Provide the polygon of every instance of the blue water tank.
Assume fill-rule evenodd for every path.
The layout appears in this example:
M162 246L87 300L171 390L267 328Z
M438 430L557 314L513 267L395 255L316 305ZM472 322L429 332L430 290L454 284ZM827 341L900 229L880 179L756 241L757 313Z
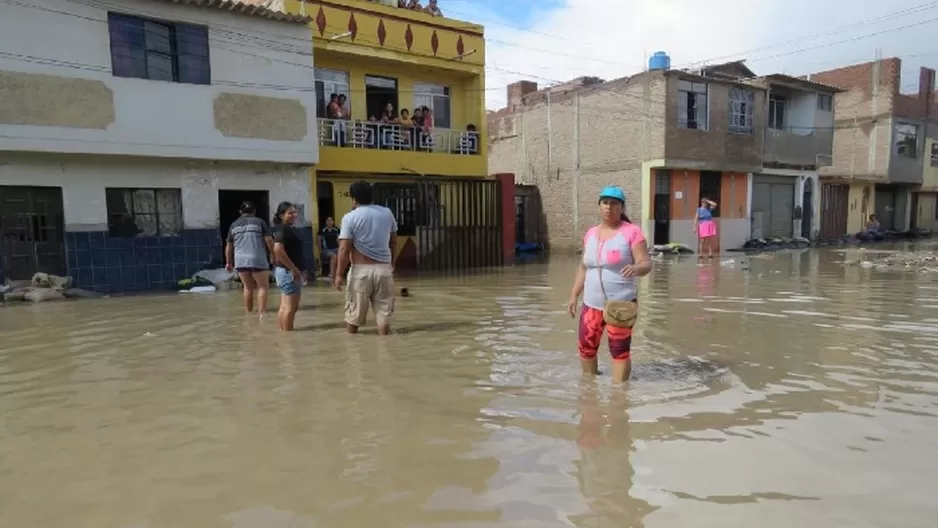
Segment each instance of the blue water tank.
M662 51L658 51L653 53L649 60L649 65L648 63L649 70L666 70L670 69L670 57L666 52Z

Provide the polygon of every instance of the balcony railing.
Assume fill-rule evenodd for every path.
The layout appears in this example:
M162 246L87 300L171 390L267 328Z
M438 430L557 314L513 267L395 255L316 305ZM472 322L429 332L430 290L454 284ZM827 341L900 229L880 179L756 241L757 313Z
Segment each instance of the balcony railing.
M319 119L319 142L321 146L342 147L346 148L405 151L466 155L478 155L480 137L479 132L434 128L428 133L424 133L415 127L366 121L347 120Z

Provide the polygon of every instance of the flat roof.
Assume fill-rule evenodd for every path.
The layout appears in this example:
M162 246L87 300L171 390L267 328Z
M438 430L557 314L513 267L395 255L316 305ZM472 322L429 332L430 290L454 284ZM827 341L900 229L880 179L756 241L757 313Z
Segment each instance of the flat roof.
M829 85L824 84L798 77L795 77L783 74L771 74L762 77L765 79L771 81L776 81L799 85L806 88L817 90L826 91L834 93L839 93L845 91L845 90Z

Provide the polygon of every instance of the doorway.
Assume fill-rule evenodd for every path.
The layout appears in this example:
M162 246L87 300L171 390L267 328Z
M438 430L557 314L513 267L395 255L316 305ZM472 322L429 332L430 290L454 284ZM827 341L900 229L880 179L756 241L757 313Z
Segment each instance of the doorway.
M811 239L813 224L813 193L814 181L810 178L806 178L804 182L802 205L802 214L801 237L807 239Z
M393 78L370 75L365 75L367 118L374 117L380 121L385 107L388 103L393 104L395 115L400 113L398 87L397 80Z
M669 170L656 170L655 173L654 214L654 218L653 245L665 245L670 243L670 199L671 175Z
M271 220L269 198L269 192L261 190L218 190L219 232L222 242L222 254L224 262L224 247L231 224L240 217L240 207L243 201L250 201L255 205L257 217L270 224Z
M66 264L64 244L64 206L63 193L61 187L52 187L0 186L0 260L0 270L5 277L14 280L29 280L37 271L59 275L66 275Z
M317 235L326 225L326 220L331 217L335 221L335 225L339 227L339 219L335 219L335 203L332 182L324 181L317 181L317 194L318 216ZM330 272L324 259L320 257L321 273L322 278L328 276ZM318 236L316 237L317 243L322 244Z

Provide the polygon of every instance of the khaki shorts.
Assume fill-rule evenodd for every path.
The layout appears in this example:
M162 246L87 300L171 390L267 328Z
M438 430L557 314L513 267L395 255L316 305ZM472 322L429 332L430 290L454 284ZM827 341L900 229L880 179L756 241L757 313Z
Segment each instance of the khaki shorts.
M348 325L361 326L366 323L369 306L374 310L377 324L381 326L387 325L394 310L395 302L395 296L393 274L389 264L354 264L349 271L347 281L345 313L345 320Z

